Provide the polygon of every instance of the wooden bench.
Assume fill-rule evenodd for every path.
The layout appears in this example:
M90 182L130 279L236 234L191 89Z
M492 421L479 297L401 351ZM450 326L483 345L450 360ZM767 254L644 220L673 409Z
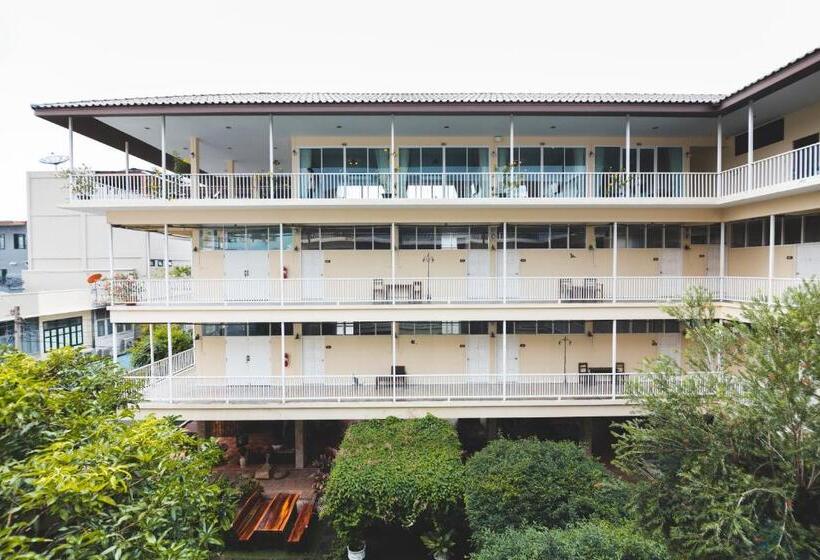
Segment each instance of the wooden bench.
M258 519L255 528L255 532L272 533L280 533L284 531L296 505L299 495L293 494L280 493L270 500L262 514Z
M299 513L287 539L287 542L292 544L299 543L301 540L310 523L314 509L314 502L312 501L304 504Z
M254 533L257 524L268 506L268 502L263 496L260 490L256 489L247 497L239 509L232 525L232 529L239 541L248 541Z

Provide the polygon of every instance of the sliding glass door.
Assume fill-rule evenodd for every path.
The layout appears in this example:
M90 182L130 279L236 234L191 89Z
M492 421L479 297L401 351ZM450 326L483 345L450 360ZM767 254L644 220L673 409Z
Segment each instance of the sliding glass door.
M584 147L524 147L514 148L514 159L510 163L510 151L508 147L498 148L498 171L503 174L499 177L507 183L511 182L513 186L507 196L520 197L578 197L584 195L585 189L586 156ZM506 173L511 177L506 180Z
M411 147L399 149L399 195L411 198L470 198L488 196L489 190L489 149L481 147Z
M303 148L299 149L300 197L305 198L380 198L389 194L389 148L380 148L345 147Z
M595 148L595 169L600 175L596 176L596 188L599 196L623 196L656 197L679 196L683 189L683 153L681 147L638 147L629 149L630 170L634 175L628 177L619 175L626 171L626 150L621 147L600 147Z

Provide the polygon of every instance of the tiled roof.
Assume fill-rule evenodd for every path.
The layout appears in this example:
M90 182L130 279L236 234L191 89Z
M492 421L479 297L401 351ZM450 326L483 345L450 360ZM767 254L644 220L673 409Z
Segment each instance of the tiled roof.
M209 94L126 98L34 104L33 109L136 106L255 104L364 104L441 103L631 103L665 103L698 104L719 102L723 96L708 94L651 94L629 93L286 93Z

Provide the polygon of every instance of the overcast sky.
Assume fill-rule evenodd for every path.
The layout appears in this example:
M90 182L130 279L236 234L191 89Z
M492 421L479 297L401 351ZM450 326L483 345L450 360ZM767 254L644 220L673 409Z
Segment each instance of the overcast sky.
M590 0L572 2L508 0L479 1L415 0L405 2L296 0L271 2L142 0L133 2L42 0L4 3L0 26L0 171L3 193L0 219L25 219L25 171L48 169L37 160L50 152L68 153L65 129L33 117L29 105L34 102L164 94L277 91L535 91L728 93L818 46L819 1L691 0L686 2ZM75 145L76 163L104 169L123 165L118 152L80 138Z

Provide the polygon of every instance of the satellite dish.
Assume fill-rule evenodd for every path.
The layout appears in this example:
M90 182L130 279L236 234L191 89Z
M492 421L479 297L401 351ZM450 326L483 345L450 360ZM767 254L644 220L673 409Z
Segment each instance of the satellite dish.
M50 154L39 159L40 163L56 166L68 161L69 157L64 155L59 155L52 152Z

